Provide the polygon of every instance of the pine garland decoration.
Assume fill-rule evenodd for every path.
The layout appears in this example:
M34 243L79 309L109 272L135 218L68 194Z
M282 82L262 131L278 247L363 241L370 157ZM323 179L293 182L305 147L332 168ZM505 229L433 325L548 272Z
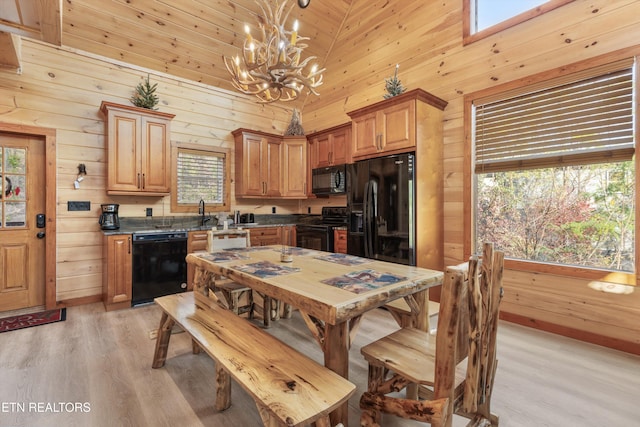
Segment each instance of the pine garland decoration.
M131 99L131 101L135 106L152 110L157 110L156 105L158 104L159 100L158 96L155 93L157 87L157 83L151 85L149 80L149 76L148 74L145 83L139 83L135 89L135 92Z
M399 64L397 64L395 69L395 73L393 77L385 79L385 88L388 93L384 94L384 99L388 99L395 96L399 95L406 91L406 87L405 89L397 76L398 72Z

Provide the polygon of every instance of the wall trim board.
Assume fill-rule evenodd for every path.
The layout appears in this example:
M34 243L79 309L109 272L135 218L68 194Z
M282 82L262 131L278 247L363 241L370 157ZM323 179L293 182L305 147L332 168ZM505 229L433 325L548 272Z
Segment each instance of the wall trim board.
M585 342L637 355L640 355L640 343L636 343L618 339L586 331L576 329L512 313L504 312L500 312L500 319L513 323L552 333Z

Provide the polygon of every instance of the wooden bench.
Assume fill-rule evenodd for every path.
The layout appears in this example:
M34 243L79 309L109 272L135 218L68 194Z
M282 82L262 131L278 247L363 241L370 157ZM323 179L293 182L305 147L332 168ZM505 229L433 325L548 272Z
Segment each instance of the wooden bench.
M216 410L224 410L231 405L231 379L235 380L255 401L265 426L292 426L311 425L319 427L330 427L329 413L347 401L355 390L355 385L337 374L300 353L255 325L219 305L214 304L204 309L195 305L193 291L156 298L155 302L163 311L160 323L152 368L164 367L172 327L177 323L216 363L216 382L217 386L215 404Z

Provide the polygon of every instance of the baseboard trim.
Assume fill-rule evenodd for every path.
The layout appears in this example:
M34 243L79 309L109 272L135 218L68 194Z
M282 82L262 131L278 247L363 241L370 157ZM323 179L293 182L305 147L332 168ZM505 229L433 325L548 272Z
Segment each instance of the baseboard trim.
M516 314L512 313L500 312L500 319L528 327L545 331L590 343L633 354L640 355L640 343L636 343L576 329Z
M64 300L60 300L56 302L56 308L62 308L82 305L94 303L98 302L102 302L102 295L93 295L91 296L81 297Z

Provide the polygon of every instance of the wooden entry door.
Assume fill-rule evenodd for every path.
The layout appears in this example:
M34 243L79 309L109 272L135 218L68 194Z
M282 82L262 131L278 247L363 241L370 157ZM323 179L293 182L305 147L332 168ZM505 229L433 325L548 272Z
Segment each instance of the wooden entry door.
M45 139L41 137L6 133L0 133L0 174L1 178L0 209L0 311L14 310L37 306L45 305L45 256L46 222L44 217L45 207ZM38 214L43 214L39 221Z

